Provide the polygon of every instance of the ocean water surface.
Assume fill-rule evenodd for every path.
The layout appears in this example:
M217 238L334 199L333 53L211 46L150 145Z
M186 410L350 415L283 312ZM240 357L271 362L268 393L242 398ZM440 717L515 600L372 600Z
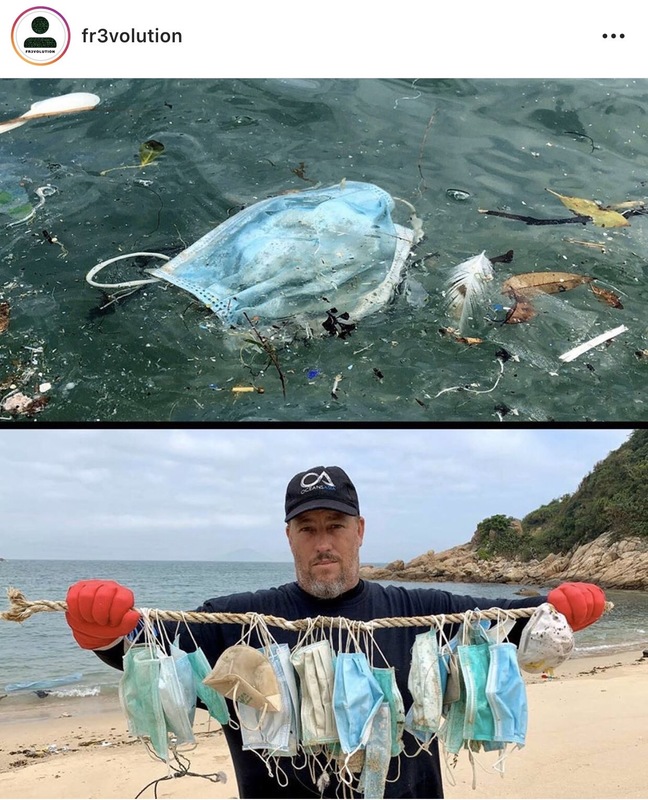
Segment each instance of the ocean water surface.
M293 563L154 561L24 561L0 561L0 587L3 593L9 585L19 588L29 600L64 600L68 585L83 578L108 578L116 580L134 589L137 606L173 610L190 610L214 596L269 587L294 580ZM62 612L39 612L21 624L0 620L0 695L8 694L0 700L0 710L28 709L45 711L49 704L66 697L97 698L115 695L121 673L105 665L93 653L82 650L75 644ZM637 650L639 656L648 645L648 592L610 591L606 595L616 607L594 625L576 633L576 655L595 655L624 650ZM410 587L430 587L478 597L506 598L515 596L520 587L514 585L473 583L406 583ZM39 697L32 691L7 692L6 687L14 684L72 678L63 685L53 686L48 697ZM0 607L3 611L9 603L2 598Z
M480 209L524 215L542 220L574 217L552 192L608 204L644 200L648 157L646 80L138 80L4 79L0 81L0 111L4 120L20 115L36 100L75 91L95 92L102 100L93 112L33 121L0 136L0 295L5 331L0 334L0 402L16 390L41 401L38 418L44 422L339 421L637 421L646 419L648 217L637 215L623 228L603 228L590 224L535 225L480 213ZM224 331L218 319L190 294L167 284L146 285L115 303L84 281L88 271L103 260L132 251L179 252L245 206L280 193L339 183L342 179L372 182L415 207L424 234L394 299L345 338L326 335L276 343L274 364L264 349ZM439 332L456 325L447 308L446 284L454 266L484 251L490 259L511 251L512 261L495 263L495 280L463 334L483 342L471 345ZM500 289L513 274L559 271L595 278L598 288L616 294L622 308L611 306L586 283L568 291L533 298L535 317L519 324L501 324L512 302ZM567 350L621 325L628 327L618 338L566 364L558 357ZM106 283L142 278L141 264L122 262L101 274ZM148 166L139 169L141 144L153 140L165 148ZM395 221L408 224L409 206L396 203Z

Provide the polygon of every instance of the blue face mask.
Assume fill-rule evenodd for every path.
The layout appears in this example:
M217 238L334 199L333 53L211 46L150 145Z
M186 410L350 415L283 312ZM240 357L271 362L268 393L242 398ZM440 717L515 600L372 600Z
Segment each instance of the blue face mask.
M333 707L340 744L344 753L350 754L366 745L371 729L372 721L380 706L384 701L384 696L380 686L373 675L366 655L360 651L349 653L338 653L335 668Z
M517 660L517 648L511 643L490 644L490 663L485 692L494 720L494 738L497 742L524 745L526 736L528 713L526 689Z
M414 230L393 223L391 215L394 205L392 197L378 186L365 182L345 181L333 186L286 194L257 202L228 219L162 266L148 270L153 278L119 284L99 284L94 278L98 271L124 255L99 264L88 273L86 280L94 286L113 289L163 280L189 292L215 312L225 325L249 327L246 317L258 319L261 326L296 318L320 332L331 308L338 309L337 315L349 314L351 323L381 308L392 296L402 277L405 263L415 238Z

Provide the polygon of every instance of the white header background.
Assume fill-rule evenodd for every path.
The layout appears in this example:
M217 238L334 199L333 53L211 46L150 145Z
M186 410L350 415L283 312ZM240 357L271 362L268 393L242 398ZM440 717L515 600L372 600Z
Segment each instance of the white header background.
M643 0L607 4L544 0L535 3L504 0L450 2L410 0L406 3L339 0L312 2L289 0L223 2L219 0L185 0L175 3L138 3L131 0L91 1L81 0L44 0L43 4L64 15L71 29L71 44L65 56L50 66L27 64L13 51L10 28L20 13L42 3L1 0L0 7L0 77L11 78L388 78L648 78L648 4ZM82 29L117 31L181 31L182 44L82 43Z

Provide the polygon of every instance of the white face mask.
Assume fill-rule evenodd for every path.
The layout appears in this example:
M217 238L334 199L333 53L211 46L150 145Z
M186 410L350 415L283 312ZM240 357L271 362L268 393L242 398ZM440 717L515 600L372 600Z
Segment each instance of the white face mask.
M333 709L334 672L332 647L326 639L296 649L291 655L291 661L300 679L301 712L302 745L309 746L338 742L338 736Z
M438 732L441 722L443 695L439 661L440 653L435 631L428 631L416 636L412 651L411 665L408 680L408 685L413 701L410 718L407 722L408 729L433 734Z
M574 635L565 617L557 611L548 602L539 605L525 626L521 635L518 651L518 662L521 668L528 672L538 673L554 668L564 662L570 655L574 647Z
M237 704L243 744L243 749L265 751L265 756L295 756L297 752L297 736L298 698L294 670L290 662L288 645L273 644L266 648L266 653L276 674L281 696L281 711L265 713L241 703Z

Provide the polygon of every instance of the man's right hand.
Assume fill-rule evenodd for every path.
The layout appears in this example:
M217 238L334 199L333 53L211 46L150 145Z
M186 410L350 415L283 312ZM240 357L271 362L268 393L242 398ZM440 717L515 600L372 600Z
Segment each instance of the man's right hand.
M76 641L82 648L91 650L106 649L115 644L124 636L135 628L140 618L139 612L133 610L134 596L131 590L114 581L104 580L78 581L68 589L66 600L68 609L64 615Z

